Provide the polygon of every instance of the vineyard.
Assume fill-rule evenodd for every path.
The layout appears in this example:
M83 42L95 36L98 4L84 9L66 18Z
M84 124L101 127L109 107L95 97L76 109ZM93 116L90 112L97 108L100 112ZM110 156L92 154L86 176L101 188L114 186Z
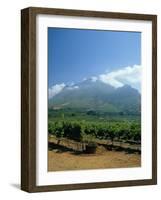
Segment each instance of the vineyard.
M118 113L107 113L100 111L95 112L93 111L88 112L83 110L73 109L59 109L57 110L49 109L48 116L48 159L48 170L53 171L83 169L90 169L124 167L137 167L141 165L141 119L140 115L134 115Z
M117 122L91 122L83 120L78 122L79 121L63 120L55 121L51 121L49 120L48 126L48 130L49 134L54 136L59 139L64 138L75 141L80 142L92 143L93 145L98 143L98 141L111 141L111 145L112 144L116 141L121 142L127 142L135 144L140 144L141 140L141 130L140 123L138 122L123 121Z

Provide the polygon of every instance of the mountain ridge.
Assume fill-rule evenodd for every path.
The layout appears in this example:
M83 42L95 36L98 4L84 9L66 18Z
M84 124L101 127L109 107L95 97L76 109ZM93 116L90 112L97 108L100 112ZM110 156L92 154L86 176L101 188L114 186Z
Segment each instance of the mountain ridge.
M114 87L109 84L104 83L98 80L94 81L93 82L91 78L76 84L74 84L71 86L65 86L61 92L53 97L54 98L49 99L49 108L54 110L59 109L81 109L86 111L93 110L101 112L114 113L138 114L140 114L141 101L141 97L140 93L129 85L125 85L121 87L117 88Z

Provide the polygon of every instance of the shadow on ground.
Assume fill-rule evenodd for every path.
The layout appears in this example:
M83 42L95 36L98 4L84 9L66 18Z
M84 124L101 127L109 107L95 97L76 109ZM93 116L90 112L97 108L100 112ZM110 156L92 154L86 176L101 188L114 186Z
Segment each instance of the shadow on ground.
M15 188L18 189L20 189L20 184L15 183L11 183L10 185Z

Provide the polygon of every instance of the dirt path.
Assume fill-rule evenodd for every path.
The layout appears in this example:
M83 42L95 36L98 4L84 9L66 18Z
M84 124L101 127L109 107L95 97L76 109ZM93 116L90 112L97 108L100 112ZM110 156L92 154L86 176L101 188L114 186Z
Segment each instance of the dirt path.
M77 155L72 152L59 152L55 151L48 151L48 171L57 171L72 170L89 169L93 169L114 168L133 167L137 167L141 166L141 155L137 154L128 154L124 152L111 151L107 151L103 152L104 151L99 151L95 154L77 154Z

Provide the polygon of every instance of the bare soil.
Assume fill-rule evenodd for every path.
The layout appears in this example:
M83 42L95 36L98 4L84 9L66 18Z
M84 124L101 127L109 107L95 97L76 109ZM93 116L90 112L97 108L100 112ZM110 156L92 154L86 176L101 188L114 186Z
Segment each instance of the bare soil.
M94 169L118 168L139 167L141 166L141 155L139 154L129 154L125 152L115 151L109 151L105 149L102 147L100 147L95 154L90 154L78 153L71 151L59 151L59 149L49 150L48 153L48 171L58 171L73 170Z

